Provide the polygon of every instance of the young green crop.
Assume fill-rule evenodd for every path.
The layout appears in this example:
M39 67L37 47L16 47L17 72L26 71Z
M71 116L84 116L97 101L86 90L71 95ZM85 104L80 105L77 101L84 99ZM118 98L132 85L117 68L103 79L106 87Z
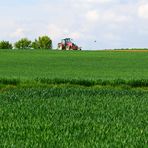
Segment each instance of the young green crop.
M30 79L41 78L56 79L54 78L63 79L70 79L68 80L75 79L91 79L96 80L100 79L107 80L122 79L126 80L137 79L147 79L148 73L148 54L145 52L123 52L101 51L44 51L33 51L35 50L27 51L26 50L22 51L10 50L6 51L0 50L0 78L11 78Z
M147 147L148 143L148 115L148 94L147 90L148 86L148 54L141 52L133 52L87 51L36 51L32 50L28 51L24 50L20 51L14 50L0 50L0 147L64 147Z
M121 90L109 88L104 88L100 89L79 87L53 86L54 87L38 88L16 88L0 94L1 103L0 104L0 147L64 147L115 147L143 147L148 145L147 133L148 129L148 115L147 117L148 109L148 93L143 91L133 90Z

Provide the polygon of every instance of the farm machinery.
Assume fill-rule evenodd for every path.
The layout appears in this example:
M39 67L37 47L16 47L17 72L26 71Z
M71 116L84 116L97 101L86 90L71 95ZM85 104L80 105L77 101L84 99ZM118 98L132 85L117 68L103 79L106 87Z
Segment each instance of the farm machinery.
M73 42L71 38L64 38L66 39L62 39L60 44L59 42L58 45L58 49L61 50L81 50L81 47L79 47L74 43Z

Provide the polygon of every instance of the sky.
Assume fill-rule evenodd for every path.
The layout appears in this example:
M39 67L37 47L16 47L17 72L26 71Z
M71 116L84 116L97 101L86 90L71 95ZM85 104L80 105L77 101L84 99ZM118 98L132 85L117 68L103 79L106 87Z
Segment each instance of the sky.
M21 0L0 0L0 40L8 40L13 43L21 38L27 37L31 40L33 40L39 36L48 35L53 41L53 45L55 49L59 41L63 38L70 37L80 46L85 50L97 50L101 49L124 48L148 48L148 0Z

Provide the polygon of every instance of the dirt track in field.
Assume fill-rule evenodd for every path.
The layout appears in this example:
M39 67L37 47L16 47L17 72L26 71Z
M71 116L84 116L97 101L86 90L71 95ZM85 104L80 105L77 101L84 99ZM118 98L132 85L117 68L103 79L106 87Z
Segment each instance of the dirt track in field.
M115 52L148 52L148 50L112 50Z

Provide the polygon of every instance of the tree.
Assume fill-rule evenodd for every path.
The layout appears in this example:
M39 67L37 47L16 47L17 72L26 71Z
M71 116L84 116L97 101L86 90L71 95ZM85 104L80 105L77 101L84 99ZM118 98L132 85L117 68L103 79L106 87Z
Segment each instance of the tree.
M31 48L31 44L32 42L26 38L23 38L21 39L14 44L14 47L17 49L30 49Z
M34 49L39 49L38 40L36 38L34 42L33 41L31 47Z
M35 49L52 49L52 40L47 36L40 36L37 41L37 38L32 44L32 48Z
M11 43L8 42L10 41L0 41L0 49L12 49L13 47Z

